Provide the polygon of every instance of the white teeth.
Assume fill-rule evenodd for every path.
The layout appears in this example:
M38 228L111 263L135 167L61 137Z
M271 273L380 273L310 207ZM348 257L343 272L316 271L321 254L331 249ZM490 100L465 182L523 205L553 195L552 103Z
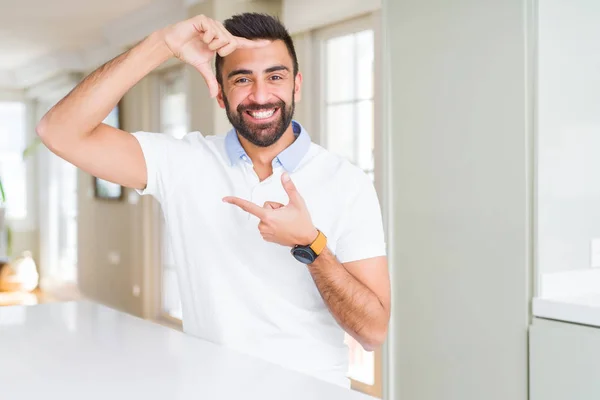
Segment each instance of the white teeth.
M274 109L272 110L264 111L250 112L250 113L254 118L259 119L265 119L270 117L274 114L275 110Z

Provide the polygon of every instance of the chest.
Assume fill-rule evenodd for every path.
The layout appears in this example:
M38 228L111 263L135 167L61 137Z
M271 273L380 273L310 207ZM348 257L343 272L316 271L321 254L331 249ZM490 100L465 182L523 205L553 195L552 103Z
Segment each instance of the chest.
M213 174L208 181L198 185L191 184L180 187L174 195L177 196L176 207L171 210L171 219L177 219L182 225L182 231L193 232L195 236L207 234L214 238L221 237L223 241L240 240L261 248L264 241L258 231L259 218L234 205L222 202L223 197L234 196L251 202L261 207L267 202L276 202L287 206L289 198L281 182L281 173L284 171L280 168L274 170L273 175L262 181L249 171L242 170L227 174ZM311 217L313 224L328 236L328 247L334 251L347 206L343 198L336 196L334 185L322 178L316 179L306 175L292 173L291 178L304 201Z
M323 307L322 300L306 266L293 258L288 247L265 241L258 230L260 219L236 206L221 201L224 196L235 196L262 206L267 200L287 205L289 198L281 182L281 171L276 170L271 177L261 182L251 177L217 174L210 177L210 182L182 187L172 194L178 199L170 204L178 204L169 209L166 222L182 244L180 251L182 260L191 261L197 271L207 272L210 277L227 276L227 283L238 290L248 287L261 287L267 292L300 306L310 308ZM334 253L339 235L339 228L344 215L345 206L335 201L331 186L321 179L309 179L301 174L291 174L292 179L305 202L314 225L325 233L328 238L328 246Z

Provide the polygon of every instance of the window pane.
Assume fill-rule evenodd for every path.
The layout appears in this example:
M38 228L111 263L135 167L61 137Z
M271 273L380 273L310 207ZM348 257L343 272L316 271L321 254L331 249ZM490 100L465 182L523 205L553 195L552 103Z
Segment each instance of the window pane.
M374 180L374 35L373 29L329 39L325 43L326 56L322 68L326 82L324 127L325 133L324 143L327 149L344 157L365 171ZM375 354L364 350L360 344L350 336L346 334L345 341L349 348L350 358L348 376L354 380L373 386L375 379Z
M77 168L73 165L60 159L59 172L60 170L60 191L61 195L60 210L60 219L61 231L59 247L60 249L60 277L65 281L75 282L77 275L77 216L78 212L77 205Z
M372 171L374 168L373 150L374 146L374 127L373 114L374 112L372 99L366 101L362 101L357 104L357 128L358 154L357 165L362 169L366 171Z
M368 385L374 385L374 352L366 352L358 342L346 333L345 338L345 342L349 348L350 355L348 375L351 379L362 382Z
M327 129L326 133L327 137L327 149L347 159L354 163L354 150L355 146L354 135L354 104L339 104L326 107Z
M6 196L7 206L7 218L14 219L24 219L27 215L26 177L26 170L25 165L18 153L0 153L0 175Z
M166 95L163 99L163 105L161 108L161 120L165 129L164 133L170 134L178 138L183 137L187 132L187 126L186 98L185 93L180 93L176 94L172 94Z
M26 166L22 159L22 152L25 147L25 104L18 102L0 102L0 175L6 196L7 206L7 217L13 219L22 219L27 217L27 211L26 172Z
M326 42L326 70L327 94L326 99L327 103L351 100L354 96L355 90L355 84L354 65L355 51L354 36L352 34L331 39Z
M360 99L368 99L373 97L373 84L374 76L373 72L374 66L374 45L373 30L367 30L356 34L357 56L357 97Z
M161 76L161 105L160 109L161 131L180 139L188 133L187 121L188 117L186 100L185 83L183 69L179 68L174 70L168 71Z
M6 152L21 153L25 147L25 107L24 103L14 102L0 102L0 152Z

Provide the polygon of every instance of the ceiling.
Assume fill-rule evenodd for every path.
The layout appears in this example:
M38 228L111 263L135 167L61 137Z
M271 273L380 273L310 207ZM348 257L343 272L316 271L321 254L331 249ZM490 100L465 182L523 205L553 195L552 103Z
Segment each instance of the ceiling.
M114 20L141 9L154 0L0 0L0 70L12 70L31 63L39 58L58 51L78 49L88 43L93 43L102 39L103 27Z

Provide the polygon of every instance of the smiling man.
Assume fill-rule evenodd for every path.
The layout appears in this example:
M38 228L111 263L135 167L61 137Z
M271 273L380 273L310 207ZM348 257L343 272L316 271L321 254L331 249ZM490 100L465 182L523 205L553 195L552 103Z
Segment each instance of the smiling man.
M51 151L94 176L135 189L140 193L154 196L162 206L176 263L183 310L184 332L347 387L348 350L344 343L344 331L350 333L367 351L380 347L386 336L390 312L390 288L380 207L372 182L360 169L312 142L307 131L293 118L295 102L300 100L302 80L293 43L284 26L272 16L242 13L222 23L201 15L154 32L133 48L98 68L47 113L37 126L37 133ZM206 135L193 131L180 140L162 134L146 132L126 132L101 123L125 93L146 75L172 56L195 67L205 79L211 94L225 110L233 129L226 133Z

